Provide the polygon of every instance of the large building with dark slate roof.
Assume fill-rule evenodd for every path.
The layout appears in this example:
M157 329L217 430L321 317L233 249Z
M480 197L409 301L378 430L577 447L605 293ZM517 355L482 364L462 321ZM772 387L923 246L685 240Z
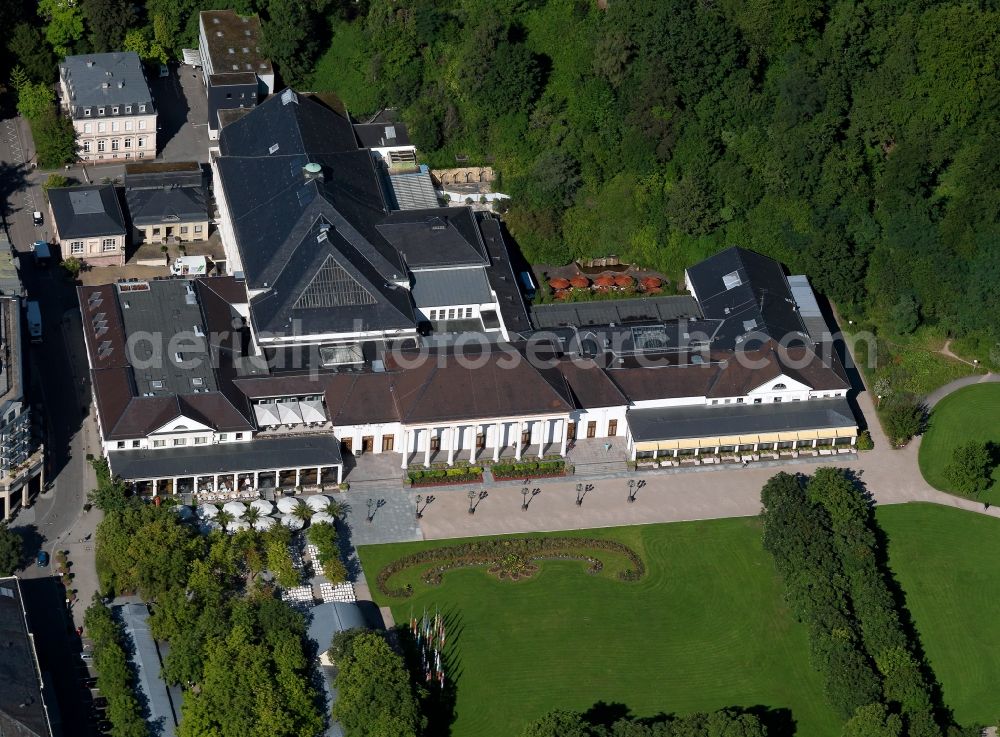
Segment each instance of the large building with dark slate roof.
M820 309L805 277L787 276L778 262L746 249L731 248L687 269L689 295L526 307L499 219L464 207L438 206L415 197L404 207L390 178L405 161L388 160L376 147L407 146L406 132L388 116L356 125L336 105L287 89L224 124L211 163L228 276L130 281L78 289L99 425L112 469L145 493L203 492L207 489L321 488L344 479L346 456L393 453L400 466L567 455L573 443L625 447L632 460L657 464L723 454L747 458L830 445L848 451L858 433L847 399L850 383L832 348Z
M73 257L90 266L124 266L127 235L124 215L114 186L110 184L100 184L48 189L47 195L56 240L60 245L63 258Z
M249 326L263 349L309 344L329 345L338 356L358 355L364 343L380 345L417 337L418 333L479 332L495 339L509 339L511 331L526 328L521 294L502 287L514 281L509 259L491 253L505 248L494 224L465 206L394 210L380 156L358 144L368 136L341 113L309 97L285 89L221 131L219 155L213 159L221 233L230 273L246 281L249 297ZM453 289L449 286L467 282L477 288Z
M3 654L0 658L0 735L15 737L51 737L53 733L49 708L55 708L52 695L47 690L43 681L33 637L30 627L18 577L2 577L0 581L0 639Z

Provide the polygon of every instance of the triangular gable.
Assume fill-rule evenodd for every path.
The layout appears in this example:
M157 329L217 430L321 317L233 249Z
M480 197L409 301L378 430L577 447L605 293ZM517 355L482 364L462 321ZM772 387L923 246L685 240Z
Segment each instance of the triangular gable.
M812 387L797 380L792 378L787 374L783 373L773 378L746 392L750 395L771 393L785 391L807 391L812 389Z
M324 308L369 305L374 304L378 301L369 291L340 264L328 254L322 265L296 300L292 309Z
M213 428L182 414L180 414L168 422L157 429L152 431L150 434L162 434L193 431L211 431Z

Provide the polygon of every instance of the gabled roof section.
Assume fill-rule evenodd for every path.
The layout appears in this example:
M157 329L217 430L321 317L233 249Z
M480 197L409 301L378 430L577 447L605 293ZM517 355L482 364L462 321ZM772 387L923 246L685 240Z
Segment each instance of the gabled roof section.
M781 265L773 259L740 247L731 247L687 269L688 279L695 293L705 318L722 320L723 324L713 340L713 347L728 349L749 345L755 348L770 339L781 340L789 336L803 343L812 342L797 311L790 287Z
M415 327L415 318L407 290L390 282L355 249L343 232L318 219L291 252L288 260L270 289L251 300L251 316L258 331L284 335L297 330L306 333L355 332L361 330L406 329Z
M448 266L484 264L488 263L485 247L475 222L472 210L466 207L437 208L432 209L393 211L377 227L378 231L401 255L408 266L415 269Z
M352 125L348 119L320 103L289 88L268 98L249 114L225 127L220 134L220 150L223 156L241 156L248 157L265 156L314 155L355 151L359 149Z

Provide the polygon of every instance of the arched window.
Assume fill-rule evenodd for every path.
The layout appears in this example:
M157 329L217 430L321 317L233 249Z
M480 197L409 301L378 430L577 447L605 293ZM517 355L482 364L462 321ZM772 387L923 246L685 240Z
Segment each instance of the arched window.
M787 388L786 384L782 383L777 383L772 387L772 391L775 391L786 390Z

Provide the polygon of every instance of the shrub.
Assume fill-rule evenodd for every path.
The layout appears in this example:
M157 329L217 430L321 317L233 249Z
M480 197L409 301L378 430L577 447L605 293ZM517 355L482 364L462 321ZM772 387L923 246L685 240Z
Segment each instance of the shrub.
M891 395L883 404L881 415L885 431L890 440L896 445L904 445L914 436L921 432L925 416L925 408L913 398L903 395Z
M307 535L311 543L316 546L319 552L319 562L327 579L333 583L339 583L347 580L347 572L340 555L337 532L334 525L327 523L318 523L310 526Z
M871 431L865 430L857 437L856 446L857 450L864 451L873 450L874 444L870 432Z
M97 684L108 701L107 717L112 726L112 733L137 737L149 734L148 726L142 716L140 704L135 694L132 671L124 645L125 635L122 627L113 618L110 610L97 599L85 612L84 623L88 635L94 643L94 667L97 672Z
M966 495L977 495L987 490L992 484L992 474L994 463L990 447L985 443L977 441L969 441L958 446L954 449L951 463L947 467L945 473L954 491Z

